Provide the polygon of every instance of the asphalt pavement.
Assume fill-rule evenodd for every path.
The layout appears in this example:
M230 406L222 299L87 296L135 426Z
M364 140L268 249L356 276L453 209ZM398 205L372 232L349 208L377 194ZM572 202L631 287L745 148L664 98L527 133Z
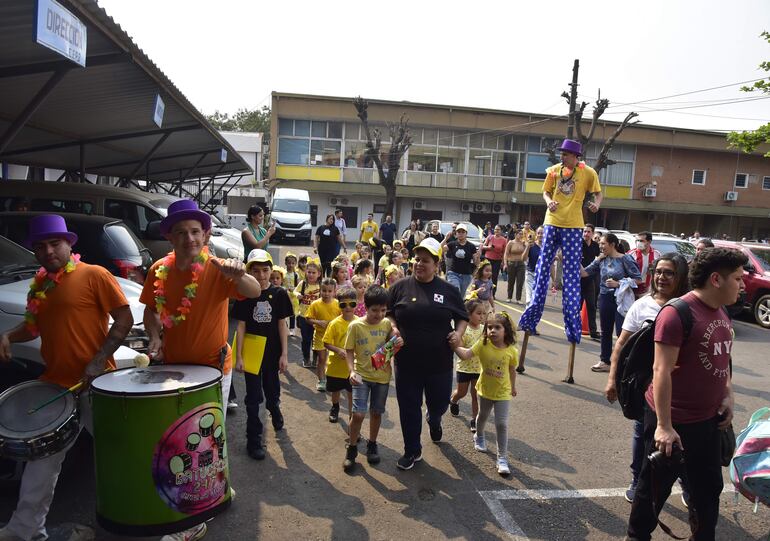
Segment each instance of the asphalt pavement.
M598 540L623 539L630 506L622 496L629 481L631 422L624 419L617 405L609 405L602 395L607 375L590 372L599 352L599 344L586 339L577 347L574 384L565 384L568 344L561 329L561 307L559 295L548 297L540 336L530 338L525 373L517 379L518 396L513 400L509 424L510 477L504 478L496 474L493 424L486 429L490 453L475 452L468 424L470 417L469 397L462 402L459 417L444 416L442 442L431 444L425 424L423 434L423 461L406 473L395 468L402 449L395 389L391 387L379 440L382 463L371 467L361 455L353 473L344 473L346 414L341 415L339 424L328 423L329 398L315 390L315 376L301 367L298 338L290 339L290 369L282 379L282 408L287 426L277 434L266 421L266 460L255 461L246 456L243 377L233 378L241 407L227 415L231 483L238 495L230 509L210 522L207 540L383 539L433 539ZM736 338L733 350L736 403L735 432L743 428L752 412L770 402L770 366L766 350L770 333L745 319L735 323ZM119 539L96 526L93 466L89 437L83 437L67 459L49 516L49 525L75 521L96 528L98 540ZM754 515L753 505L742 497L736 501L725 469L725 491L722 496L717 539L735 541L765 539L770 529L770 509L762 508ZM660 518L680 536L688 532L686 510L676 493L669 500ZM0 520L7 520L16 502L15 487L11 485L0 491ZM498 303L517 318L524 306ZM670 539L658 530L652 539Z

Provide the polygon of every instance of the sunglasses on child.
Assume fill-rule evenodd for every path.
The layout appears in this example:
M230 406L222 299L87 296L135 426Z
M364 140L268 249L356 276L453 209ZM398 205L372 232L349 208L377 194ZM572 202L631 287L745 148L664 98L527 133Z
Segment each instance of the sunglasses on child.
M352 301L346 302L342 301L344 302L339 302L339 307L342 309L349 307L350 308L354 308L358 305L356 301Z

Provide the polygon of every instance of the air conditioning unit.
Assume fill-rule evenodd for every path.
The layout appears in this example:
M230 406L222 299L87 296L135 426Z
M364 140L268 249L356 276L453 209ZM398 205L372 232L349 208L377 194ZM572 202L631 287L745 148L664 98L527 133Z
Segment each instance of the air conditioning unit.
M464 212L471 212L473 209L473 205L470 203L461 203L461 211Z
M489 209L487 204L479 203L475 203L473 207L474 208L474 212L482 213L483 212L488 212Z
M426 209L427 205L425 201L419 200L415 200L413 203L413 209L419 210Z
M656 197L657 193L657 189L654 187L646 187L644 190L644 197L653 198L651 197Z
M492 212L500 214L505 212L505 205L504 205L500 203L494 203L492 206Z
M727 201L737 201L738 199L738 192L736 191L729 191L725 193L724 200Z
M335 197L330 197L329 200L329 205L333 207L340 206L347 206L349 202L347 198Z

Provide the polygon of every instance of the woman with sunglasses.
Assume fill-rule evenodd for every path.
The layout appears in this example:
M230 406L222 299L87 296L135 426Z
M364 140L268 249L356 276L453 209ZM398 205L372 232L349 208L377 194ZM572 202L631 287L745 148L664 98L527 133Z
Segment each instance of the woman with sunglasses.
M611 358L611 364L605 391L606 398L611 403L618 399L615 379L620 351L631 336L643 326L646 321L655 319L662 306L671 299L679 297L688 292L688 265L683 256L675 253L666 253L651 264L651 280L649 293L644 295L634 302L625 317L622 327L622 331L614 347ZM644 457L643 432L643 425L641 421L634 421L634 430L632 444L632 461L631 465L632 481L625 495L627 501L632 502L635 494L637 482Z

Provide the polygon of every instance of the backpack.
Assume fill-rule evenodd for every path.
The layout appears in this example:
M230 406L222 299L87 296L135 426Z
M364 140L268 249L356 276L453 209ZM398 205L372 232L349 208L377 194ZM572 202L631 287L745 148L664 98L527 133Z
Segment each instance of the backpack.
M655 321L648 321L628 339L621 349L618 360L618 364L615 376L615 381L619 402L624 416L629 419L642 421L643 416L646 391L652 379L652 371L654 359L654 349ZM681 320L683 329L683 342L688 339L693 325L692 315L689 305L678 297L668 301L661 309L672 305L677 311Z
M729 467L730 478L738 492L755 504L754 510L756 511L759 501L770 508L770 407L765 407L756 411L752 416L747 426L737 437L736 450Z

